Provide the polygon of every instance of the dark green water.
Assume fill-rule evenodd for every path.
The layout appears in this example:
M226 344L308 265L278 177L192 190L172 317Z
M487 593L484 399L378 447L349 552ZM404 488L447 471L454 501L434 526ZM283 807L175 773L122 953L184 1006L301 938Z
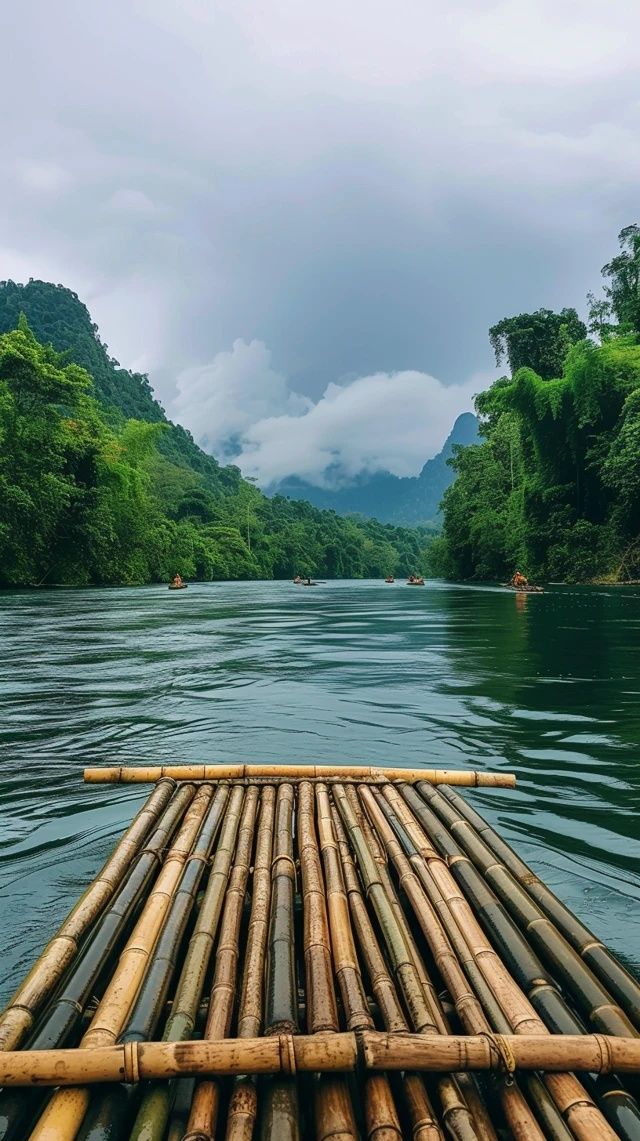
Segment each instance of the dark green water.
M306 589L286 584L207 584L174 594L165 588L9 593L0 596L0 808L0 881L4 951L0 974L0 1000L6 998L77 897L148 792L147 787L83 786L80 773L85 764L207 761L336 762L490 768L517 771L517 791L475 792L471 799L568 904L633 967L640 965L640 592L599 588L565 589L526 599L498 590L428 584L424 590L346 582Z

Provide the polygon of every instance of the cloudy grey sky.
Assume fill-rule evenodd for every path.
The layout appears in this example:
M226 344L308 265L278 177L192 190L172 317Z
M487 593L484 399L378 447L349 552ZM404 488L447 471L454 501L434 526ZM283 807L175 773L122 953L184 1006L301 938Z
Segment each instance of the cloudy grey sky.
M439 448L454 417L493 374L486 329L501 316L539 306L582 305L623 225L640 220L640 83L637 66L640 8L627 0L449 0L327 0L315 5L285 0L27 0L0 9L2 116L0 200L0 276L22 280L33 276L66 283L86 300L111 350L126 366L147 370L165 408L217 452L234 436L245 467L267 482L296 471L318 481L327 462L341 463L346 473L385 466L407 475Z

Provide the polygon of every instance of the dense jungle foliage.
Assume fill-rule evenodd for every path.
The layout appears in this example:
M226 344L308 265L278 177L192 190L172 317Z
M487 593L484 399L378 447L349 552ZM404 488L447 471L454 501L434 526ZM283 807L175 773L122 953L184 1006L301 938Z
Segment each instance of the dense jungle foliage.
M498 380L475 400L484 442L458 450L451 462L457 477L443 497L443 533L430 550L431 571L456 579L507 580L517 567L531 578L572 582L599 579L622 581L640 578L640 226L626 227L619 236L619 253L602 270L605 281L602 298L589 295L589 333L573 308L556 314L546 310L505 319L489 330L498 365L505 356L513 374Z
M411 572L422 567L430 532L382 525L373 520L350 520L283 497L267 498L232 467L222 467L199 449L186 431L168 423L145 378L128 372L109 358L83 305L64 287L34 281L23 287L7 282L0 291L0 587L33 584L131 584L167 580L177 572L187 579L240 579L289 577L295 574L334 577L362 577Z

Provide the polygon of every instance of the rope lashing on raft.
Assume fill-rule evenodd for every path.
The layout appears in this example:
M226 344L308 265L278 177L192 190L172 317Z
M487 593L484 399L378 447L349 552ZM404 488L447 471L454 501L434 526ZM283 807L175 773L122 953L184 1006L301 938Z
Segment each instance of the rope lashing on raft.
M513 1076L517 1068L517 1062L508 1040L506 1036L492 1031L482 1031L478 1036L484 1038L487 1042L491 1051L494 1051L498 1061L498 1066L495 1068L501 1068L506 1076L506 1081L509 1086L513 1083Z

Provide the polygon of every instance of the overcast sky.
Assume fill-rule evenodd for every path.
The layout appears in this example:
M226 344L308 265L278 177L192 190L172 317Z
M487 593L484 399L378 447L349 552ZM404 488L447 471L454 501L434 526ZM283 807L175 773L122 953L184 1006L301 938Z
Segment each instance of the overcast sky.
M586 289L598 287L600 266L614 253L618 229L640 219L640 82L637 61L640 7L631 0L448 0L324 0L320 5L284 0L27 0L0 6L2 135L0 193L0 277L40 277L69 285L86 301L111 351L124 365L147 371L166 409L216 452L228 447L265 483L296 471L318 481L328 461L350 473L385 466L407 475L439 449L454 417L494 375L486 328L504 315L544 306L583 305Z

